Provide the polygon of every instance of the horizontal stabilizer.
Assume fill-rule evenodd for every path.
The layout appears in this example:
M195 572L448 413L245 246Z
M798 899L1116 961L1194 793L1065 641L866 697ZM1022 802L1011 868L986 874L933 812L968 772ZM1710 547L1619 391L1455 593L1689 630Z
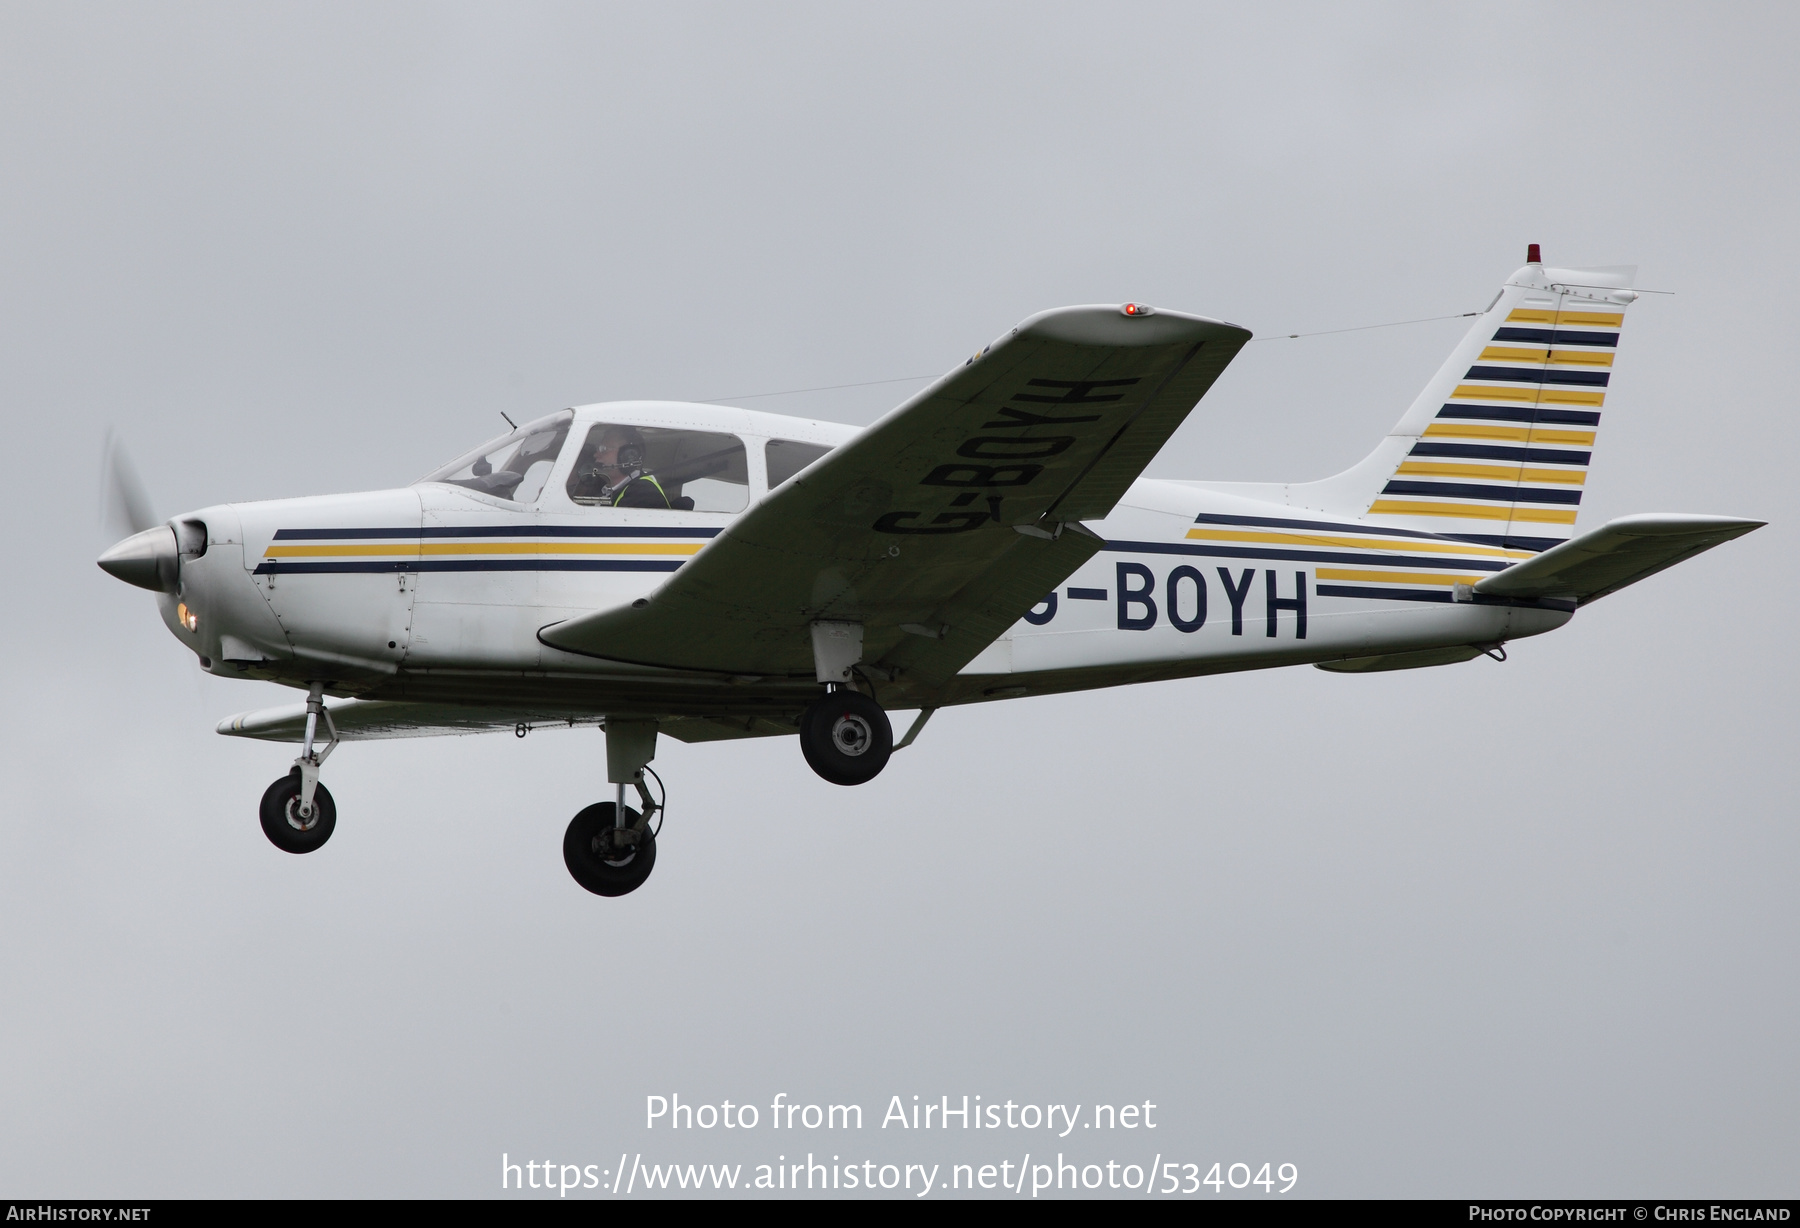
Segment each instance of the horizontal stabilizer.
M1767 522L1729 517L1664 513L1625 516L1478 582L1473 591L1480 595L1516 598L1566 598L1584 605L1722 543L1761 527Z

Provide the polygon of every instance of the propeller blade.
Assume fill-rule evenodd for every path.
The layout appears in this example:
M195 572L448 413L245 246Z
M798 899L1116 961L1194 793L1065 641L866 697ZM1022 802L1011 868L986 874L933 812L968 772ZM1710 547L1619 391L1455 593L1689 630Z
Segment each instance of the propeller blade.
M140 533L159 524L147 492L118 437L108 428L103 446L102 494L103 498L102 515L103 527L122 536Z

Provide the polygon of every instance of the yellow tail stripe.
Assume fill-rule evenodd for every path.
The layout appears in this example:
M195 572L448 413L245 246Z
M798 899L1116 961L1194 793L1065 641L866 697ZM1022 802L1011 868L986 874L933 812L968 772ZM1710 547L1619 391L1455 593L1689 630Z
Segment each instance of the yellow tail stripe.
M1512 387L1488 385L1459 385L1451 395L1452 399L1523 402L1528 404L1545 403L1578 405L1598 407L1604 404L1605 392L1541 388L1531 385Z
M1462 464L1413 461L1408 460L1399 466L1396 474L1469 477L1570 485L1584 485L1586 472L1578 469L1557 469L1533 468L1517 465Z
M1572 365L1612 367L1615 356L1613 352L1608 350L1582 351L1564 350L1552 350L1547 361L1552 365Z
M1466 424L1433 422L1425 430L1422 437L1437 438L1487 439L1520 442L1564 444L1591 446L1597 434L1592 431L1562 430L1534 427Z
M1509 322L1570 325L1574 324L1613 327L1622 327L1623 313L1614 313L1564 310L1559 312L1554 310L1519 308L1513 310L1507 318Z
M1482 351L1479 361L1493 361L1561 365L1599 366L1608 367L1613 366L1614 355L1611 351L1601 350L1583 351L1501 346L1489 346Z
M1577 511L1519 507L1507 504L1490 505L1377 499L1371 507L1369 514L1447 517L1489 520L1512 520L1543 523L1574 524Z

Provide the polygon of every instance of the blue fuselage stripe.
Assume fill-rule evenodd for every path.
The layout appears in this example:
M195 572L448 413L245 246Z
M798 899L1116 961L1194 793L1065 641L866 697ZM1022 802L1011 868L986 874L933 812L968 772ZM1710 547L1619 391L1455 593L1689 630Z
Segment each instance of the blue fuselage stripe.
M1194 518L1194 523L1253 527L1292 528L1307 530L1351 531L1365 535L1434 540L1452 540L1443 535L1426 531L1401 529L1357 523L1347 523L1297 519L1202 513Z
M1383 600L1451 604L1455 601L1451 592L1433 591L1366 586L1350 586L1331 584L1315 584L1315 594L1322 597L1339 597L1374 600ZM1575 602L1552 598L1522 599L1472 593L1470 604L1524 608L1544 608L1572 612L1577 607Z
M266 560L259 564L254 574L282 576L300 574L370 574L520 571L570 571L671 572L683 565L678 560L610 560L531 558L481 559L414 559L369 561L310 561Z
M1402 564L1408 568L1499 571L1510 565L1507 561L1492 559L1443 559L1396 553L1335 553L1255 547L1239 547L1207 544L1107 541L1105 549L1112 552L1190 555L1243 559L1262 559L1286 561L1367 564L1387 566Z
M406 539L411 540L454 538L623 538L629 539L713 538L723 530L716 528L694 527L681 528L601 527L560 525L537 525L533 526L477 526L443 527L282 529L274 533L275 540L289 541L300 540Z

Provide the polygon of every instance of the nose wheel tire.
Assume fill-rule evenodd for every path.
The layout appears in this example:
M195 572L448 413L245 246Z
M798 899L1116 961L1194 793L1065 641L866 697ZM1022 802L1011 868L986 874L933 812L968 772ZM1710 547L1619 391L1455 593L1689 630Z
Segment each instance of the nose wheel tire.
M301 781L298 767L288 775L278 779L267 788L260 804L261 825L267 837L279 850L295 854L309 853L323 846L330 837L335 827L335 804L324 784L317 785L314 794L312 815L300 815Z
M884 710L873 700L855 691L839 690L814 703L803 715L800 728L801 749L808 763L819 776L836 785L862 784L878 775L887 762L893 747L892 727Z
M655 839L649 830L632 831L629 825L637 822L637 812L626 808L627 829L621 830L615 826L615 803L605 802L587 806L571 820L566 830L563 845L565 863L571 875L580 886L597 895L612 897L625 895L637 888L649 877L655 862Z

